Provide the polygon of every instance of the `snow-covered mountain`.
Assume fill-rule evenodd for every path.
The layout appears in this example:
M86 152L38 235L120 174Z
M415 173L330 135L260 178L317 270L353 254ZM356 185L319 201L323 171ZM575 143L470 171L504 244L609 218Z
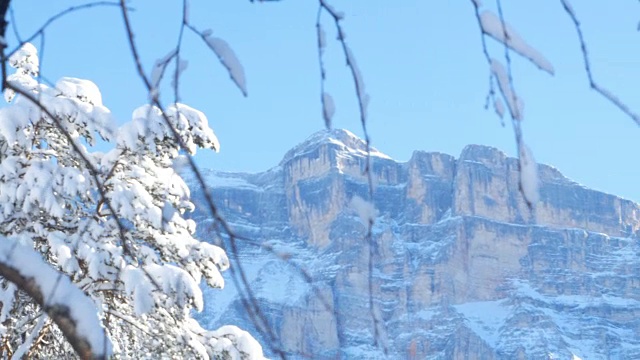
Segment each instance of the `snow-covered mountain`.
M368 197L365 147L363 141L344 129L318 132L288 152L278 166L264 173L252 174L205 171L206 180L220 209L237 233L252 240L238 240L239 257L264 312L284 348L293 357L338 358L489 359L623 359L640 358L640 206L627 200L589 189L564 177L557 169L540 164L540 203L531 211L518 190L518 161L493 148L470 144L457 159L445 154L416 151L408 162L399 163L374 149L372 157L376 215L373 238L373 311L369 304L369 246L365 239L366 229L351 201L354 196ZM231 280L224 290L207 290L203 322L213 328L229 322L254 331ZM213 226L203 211L195 214L201 238L213 238ZM380 346L374 346L374 318L379 318ZM187 179L196 202L202 196L194 181ZM296 268L303 267L314 280L308 284Z

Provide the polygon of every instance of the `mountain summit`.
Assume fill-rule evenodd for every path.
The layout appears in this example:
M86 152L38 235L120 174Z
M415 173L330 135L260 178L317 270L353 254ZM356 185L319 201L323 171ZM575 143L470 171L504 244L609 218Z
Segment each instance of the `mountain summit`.
M239 261L231 266L244 266L253 289L283 348L292 358L323 358L504 359L639 358L640 268L640 206L628 200L589 189L567 178L551 166L539 165L540 202L529 208L518 189L518 161L493 147L468 145L457 159L447 154L416 151L408 162L398 163L377 150L372 150L371 169L375 187L373 203L376 215L372 244L365 241L366 229L353 205L355 196L367 199L366 148L363 141L344 129L318 132L287 153L279 166L260 174L207 173L207 179L220 210L238 234L253 241L239 243ZM223 292L208 289L203 320L213 328L228 322L253 329L231 280ZM209 238L206 213L195 213L201 238ZM295 268L302 267L314 279L309 285ZM372 278L373 309L369 306L369 274ZM373 346L377 318L380 347ZM369 254L373 255L373 271L369 273Z
M338 154L356 156L366 156L367 150L365 141L346 129L332 129L328 130L322 130L313 134L304 141L287 152L280 164L283 164L296 157L308 155L323 148L331 150L333 154ZM376 149L372 147L370 150L371 156L390 159L390 157L380 152Z

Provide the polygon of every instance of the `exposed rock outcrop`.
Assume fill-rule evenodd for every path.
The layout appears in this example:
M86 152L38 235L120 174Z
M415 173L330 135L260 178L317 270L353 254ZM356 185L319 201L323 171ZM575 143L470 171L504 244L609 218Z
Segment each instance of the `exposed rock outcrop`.
M570 180L552 167L539 164L540 202L530 210L518 189L518 161L489 146L469 145L457 159L449 155L416 151L408 162L399 164L374 148L370 162L375 188L374 202L377 213L371 245L364 240L367 229L350 203L353 196L368 197L366 146L361 139L342 129L317 133L287 153L278 167L261 174L206 172L207 181L221 210L237 232L264 246L260 247L241 241L239 256L260 302L285 350L294 356L311 355L315 358L384 358L384 347L395 358L473 359L610 358L640 358L640 249L637 238L640 233L640 206L630 201L589 189ZM252 328L231 281L227 281L228 288L223 291L209 290L203 319L213 327L228 322ZM195 213L202 237L213 236L204 213ZM373 255L373 310L369 305L369 254ZM297 272L296 265L306 269L315 282L308 284ZM375 318L379 319L380 347L373 346ZM265 248L291 259L295 266L280 260Z

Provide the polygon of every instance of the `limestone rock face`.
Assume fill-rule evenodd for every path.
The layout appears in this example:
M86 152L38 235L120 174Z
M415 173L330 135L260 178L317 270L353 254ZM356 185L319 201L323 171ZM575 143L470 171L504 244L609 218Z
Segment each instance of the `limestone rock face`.
M279 166L260 174L205 172L207 183L222 213L239 235L251 240L238 240L238 255L227 249L234 268L242 266L280 347L292 358L527 359L572 359L619 359L640 358L640 206L630 201L585 188L548 166L539 164L540 202L530 209L519 191L518 161L493 148L470 144L457 159L449 155L416 151L408 162L399 163L373 148L368 164L364 142L346 130L321 131L287 153ZM226 323L239 325L257 334L228 271L225 291L205 290L206 300L201 320L213 328ZM369 188L365 170L369 166L374 186L375 221L371 243L366 240L367 228L351 198L357 196L368 200ZM204 211L193 214L202 239L216 239L215 229ZM197 204L201 194L187 175ZM260 339L268 352L269 336ZM299 268L314 280L308 283Z

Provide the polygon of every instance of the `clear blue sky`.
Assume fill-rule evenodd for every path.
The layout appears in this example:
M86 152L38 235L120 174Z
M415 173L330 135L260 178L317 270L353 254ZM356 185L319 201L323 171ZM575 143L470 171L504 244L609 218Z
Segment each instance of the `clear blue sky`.
M332 2L345 13L344 25L371 97L369 127L374 146L398 160L407 161L413 150L441 151L457 156L466 144L474 143L495 146L514 156L515 144L511 126L502 127L496 115L483 107L488 86L488 69L480 45L480 37L470 1L422 1L355 0ZM321 117L315 31L316 1L291 0L268 2L191 0L191 23L202 29L211 28L216 35L228 41L244 65L250 97L242 97L212 53L195 37L188 34L184 44L189 65L182 79L182 101L205 112L223 147L220 154L199 154L198 161L204 167L226 170L256 172L275 166L287 150L324 126ZM565 175L587 186L640 201L640 168L637 162L639 127L588 87L575 30L558 1L503 1L505 16L525 39L541 51L555 66L554 78L537 70L528 61L515 57L513 68L515 87L525 102L524 135L538 161L558 167ZM52 25L46 33L42 74L53 82L63 75L90 79L100 87L105 103L121 122L128 119L133 109L146 101L147 95L135 73L118 8L101 7L73 14ZM588 41L595 76L635 110L640 111L640 61L638 24L639 2L615 2L573 1ZM134 28L146 70L175 46L181 14L181 1L132 1ZM332 22L325 21L329 43L326 58L329 79L327 88L336 101L335 127L347 128L361 135L353 87L333 32ZM80 1L13 0L17 26L23 38L29 35L52 14ZM503 53L500 47L491 46L497 58ZM33 43L41 50L41 41ZM10 46L16 39L9 37Z

